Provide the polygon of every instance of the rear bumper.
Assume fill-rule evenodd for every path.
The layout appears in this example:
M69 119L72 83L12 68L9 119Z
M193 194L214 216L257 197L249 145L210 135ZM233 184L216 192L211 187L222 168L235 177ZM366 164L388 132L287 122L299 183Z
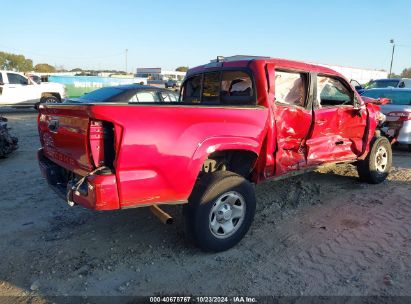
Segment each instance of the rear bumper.
M389 121L385 123L382 129L382 131L390 136L395 138L395 141L401 144L411 144L411 121L409 120L403 122L393 121Z
M87 177L79 190L81 191L74 192L71 198L74 203L93 210L114 210L120 208L116 178L115 174L108 174L100 175L96 174ZM38 149L38 161L42 175L54 191L67 202L68 182L63 178L65 169L53 162L44 155L43 149Z
M398 136L397 141L402 144L411 144L411 121L409 120L404 122L402 128L401 128Z

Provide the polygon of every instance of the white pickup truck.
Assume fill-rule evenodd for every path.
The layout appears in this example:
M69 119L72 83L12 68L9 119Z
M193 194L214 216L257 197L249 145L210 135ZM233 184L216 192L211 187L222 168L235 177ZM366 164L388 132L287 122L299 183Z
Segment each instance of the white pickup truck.
M56 83L42 83L38 84L29 78L20 73L11 71L0 71L0 106L25 107L35 105L39 103L54 103L61 102L65 97L65 89L64 85Z

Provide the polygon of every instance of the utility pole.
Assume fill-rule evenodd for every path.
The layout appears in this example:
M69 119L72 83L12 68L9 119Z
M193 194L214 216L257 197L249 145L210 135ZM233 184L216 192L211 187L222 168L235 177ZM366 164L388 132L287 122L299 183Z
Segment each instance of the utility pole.
M392 54L390 68L389 78L391 78L392 71L393 61L394 54L395 50L395 44L394 39L391 39L390 42L393 45L392 50Z
M127 59L128 49L125 49L125 71L127 75L127 67L128 69L127 64Z

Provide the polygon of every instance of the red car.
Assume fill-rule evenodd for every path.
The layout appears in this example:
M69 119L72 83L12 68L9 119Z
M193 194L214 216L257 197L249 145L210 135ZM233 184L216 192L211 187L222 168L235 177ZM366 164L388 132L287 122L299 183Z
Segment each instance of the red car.
M235 57L218 60L189 70L182 86L179 101L157 102L128 94L112 99L116 102L105 102L103 98L85 98L80 102L41 105L39 109L38 126L42 148L37 152L41 170L51 186L63 195L71 206L75 204L96 210L109 210L151 206L165 218L165 214L157 206L161 204L184 204L187 233L202 249L212 251L226 250L239 242L248 230L253 219L256 205L253 183L290 176L333 163L356 163L360 179L370 183L381 183L387 176L391 167L392 155L390 143L378 133L377 126L385 119L371 99L364 102L343 76L332 70L322 67L299 62L261 57ZM96 95L115 94L104 91Z

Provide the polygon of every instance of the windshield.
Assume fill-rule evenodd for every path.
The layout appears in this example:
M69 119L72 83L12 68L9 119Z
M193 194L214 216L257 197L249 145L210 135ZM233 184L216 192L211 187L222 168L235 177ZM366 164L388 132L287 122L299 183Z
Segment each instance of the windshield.
M376 99L381 98L387 98L391 100L391 104L400 105L411 105L411 91L405 90L400 90L400 89L395 91L375 90L366 91L361 95L368 97Z
M399 80L383 79L385 80L376 80L372 81L366 85L366 89L378 88L397 87L399 82Z

